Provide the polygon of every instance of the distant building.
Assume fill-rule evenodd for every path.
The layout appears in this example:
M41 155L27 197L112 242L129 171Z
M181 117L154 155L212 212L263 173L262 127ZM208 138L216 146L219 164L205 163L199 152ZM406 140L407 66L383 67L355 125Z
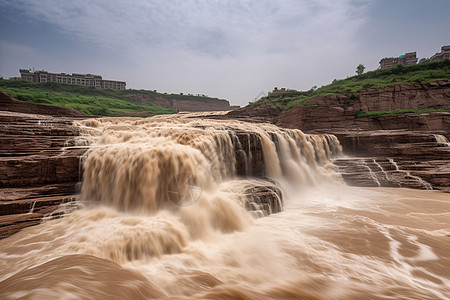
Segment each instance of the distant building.
M400 64L405 65L411 65L416 64L418 60L416 56L416 52L410 52L400 56L398 57L388 57L381 59L379 63L380 65L380 69L384 69L391 68L395 66Z
M93 86L99 88L108 88L121 90L125 90L126 86L126 82L123 81L105 80L99 75L85 74L77 74L73 73L72 75L63 73L52 73L45 71L33 71L26 69L20 69L21 79L34 82L56 82L70 84L74 84L88 86Z
M272 92L272 96L273 95L283 94L286 90L286 88L277 89L279 88L277 87L276 86Z
M437 53L431 57L430 56L430 60L437 60L450 59L450 45L446 45L448 46L442 46L441 48L441 52L439 53Z

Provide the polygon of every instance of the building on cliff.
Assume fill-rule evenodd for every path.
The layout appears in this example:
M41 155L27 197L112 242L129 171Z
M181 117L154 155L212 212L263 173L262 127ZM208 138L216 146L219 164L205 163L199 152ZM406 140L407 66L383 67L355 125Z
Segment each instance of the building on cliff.
M379 64L380 64L379 68L381 69L385 69L393 67L400 64L405 65L411 65L416 64L418 60L416 54L416 52L410 52L400 56L398 57L387 57L380 60Z
M446 45L448 46L442 46L441 48L441 52L434 54L431 58L430 56L430 60L437 60L450 59L450 45Z
M279 88L277 87L275 87L271 94L274 95L279 95L284 93L285 91L286 93L286 88L277 89Z
M20 69L21 79L34 82L56 82L70 84L74 84L88 86L93 86L99 88L108 88L120 90L125 90L126 86L126 82L123 81L107 80L102 79L102 76L98 75L88 74L74 74L56 73L52 73L45 71L33 71L26 69Z

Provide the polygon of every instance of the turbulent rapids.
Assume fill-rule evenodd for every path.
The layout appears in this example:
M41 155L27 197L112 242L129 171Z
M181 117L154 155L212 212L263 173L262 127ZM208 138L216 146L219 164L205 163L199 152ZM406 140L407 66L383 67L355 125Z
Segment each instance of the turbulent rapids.
M84 179L82 193L82 200L95 200L107 205L111 205L122 211L137 210L151 213L176 206L188 205L203 198L200 193L211 193L223 190L238 192L234 197L242 196L235 188L255 185L260 187L262 179L266 179L265 185L272 186L286 179L295 184L309 185L317 182L319 176L329 175L326 168L333 168L330 162L331 157L340 153L340 144L334 136L320 135L304 135L300 130L281 130L272 125L264 124L258 126L243 123L204 121L166 117L162 119L142 120L91 120L80 124L95 146L87 156L84 166ZM245 199L233 199L233 202L245 203ZM272 206L264 208L270 214ZM244 181L236 181L236 179L248 179ZM278 207L282 207L281 203L276 203ZM229 194L226 198L234 198ZM259 181L249 179L259 178Z
M420 191L405 189L363 189L346 187L341 181L332 160L342 154L338 140L333 135L307 135L298 130L281 129L270 124L251 124L234 121L217 121L186 116L161 116L146 119L128 118L109 118L84 120L77 123L83 134L77 145L90 148L83 159L81 194L78 210L61 207L64 217L56 219L51 216L40 225L26 229L0 242L0 299L148 299L153 298L246 299L448 299L450 295L450 200L447 194L431 191Z

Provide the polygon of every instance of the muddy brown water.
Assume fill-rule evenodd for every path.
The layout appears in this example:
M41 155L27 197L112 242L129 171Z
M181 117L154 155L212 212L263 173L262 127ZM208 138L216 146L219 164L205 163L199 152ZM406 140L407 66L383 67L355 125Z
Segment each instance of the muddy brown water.
M329 137L305 135L299 131L286 131L267 125L169 118L115 119L85 120L78 123L92 147L85 159L81 209L68 213L61 219L50 219L37 226L28 228L0 242L0 299L295 299L450 299L450 195L434 191L386 188L357 188L344 186L330 163L335 141ZM267 173L283 190L285 211L259 219L247 211L239 191L240 181L251 182L252 178L240 179L235 174L229 126L261 133ZM167 193L167 188L188 202L178 206ZM200 192L194 195L189 188L193 183ZM274 134L279 142L276 146L272 141Z

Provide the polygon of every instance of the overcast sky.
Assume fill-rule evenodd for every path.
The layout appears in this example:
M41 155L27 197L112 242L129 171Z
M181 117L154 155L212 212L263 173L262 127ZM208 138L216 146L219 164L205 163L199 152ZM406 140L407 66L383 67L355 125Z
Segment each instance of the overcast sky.
M79 0L75 1L57 0L0 0L0 76L7 78L19 75L18 68L31 68L60 73L89 73L102 75L104 79L122 80L127 82L127 88L156 90L160 92L204 94L229 100L232 104L245 105L261 93L266 93L276 86L304 90L355 74L356 66L361 63L369 70L375 70L381 57L396 56L415 50L419 58L428 57L440 51L441 46L450 44L450 0L217 0Z

